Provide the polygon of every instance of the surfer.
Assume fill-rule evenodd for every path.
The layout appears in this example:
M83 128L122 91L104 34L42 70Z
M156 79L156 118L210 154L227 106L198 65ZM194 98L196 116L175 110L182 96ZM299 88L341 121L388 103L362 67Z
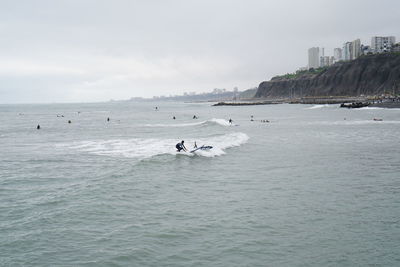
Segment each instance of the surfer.
M40 125L38 123L37 128L38 131L40 129Z
M110 120L109 116L108 118L107 116L107 122L111 121Z
M178 152L180 152L182 150L187 151L186 147L184 145L184 140L180 141L182 142L176 144L177 153Z
M174 121L176 118L174 115L173 117Z
M198 118L195 114L193 117L193 119L197 119Z
M194 148L197 148L197 144L195 140L194 144Z
M231 125L233 121L230 117L229 122Z

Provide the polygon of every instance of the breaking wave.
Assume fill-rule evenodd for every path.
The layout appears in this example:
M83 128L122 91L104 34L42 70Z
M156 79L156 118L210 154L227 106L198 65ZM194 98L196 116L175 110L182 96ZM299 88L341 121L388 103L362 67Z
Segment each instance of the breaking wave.
M383 110L398 111L400 110L400 108L392 108L376 107L370 107L366 106L368 107L357 108L359 109L353 109L356 110L360 110L358 111L363 110Z
M164 154L178 155L213 157L225 154L226 149L239 146L247 142L249 138L246 134L238 132L240 133L233 133L207 138L197 138L185 139L185 143L189 151L196 140L197 146L208 145L213 146L213 149L206 151L199 150L193 153L185 152L177 152L175 148L177 141L176 139L146 139L140 138L105 140L83 141L68 144L60 144L59 147L72 149L96 155L115 157L135 158L141 160Z
M220 119L214 118L209 120L192 123L185 123L167 124L146 124L143 126L148 127L186 127L202 125L210 125L214 124L224 126L231 126L231 125L228 120L222 119Z
M305 108L309 110L312 109L310 110L314 109L318 109L330 107L336 107L336 105L322 104L318 105L314 105L311 107Z

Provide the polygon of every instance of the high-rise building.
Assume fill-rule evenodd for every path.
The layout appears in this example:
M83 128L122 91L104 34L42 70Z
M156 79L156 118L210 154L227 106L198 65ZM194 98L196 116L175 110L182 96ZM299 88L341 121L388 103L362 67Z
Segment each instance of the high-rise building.
M394 36L389 36L383 37L375 36L371 38L371 48L375 54L376 53L388 52L392 49L390 48L395 44L395 40L396 41Z
M361 55L361 43L360 39L357 39L351 42L352 47L352 51L351 60L353 60L357 58Z
M345 61L349 60L353 60L357 58L362 54L361 47L361 43L360 39L356 39L355 41L349 42L344 43L342 51L342 60L346 60Z
M321 56L320 59L320 67L326 67L332 65L331 60L330 62L330 57L328 56Z
M318 47L313 47L308 49L308 68L319 68L320 66L320 48Z
M342 60L342 49L340 48L335 48L334 51L334 59L335 61L339 61Z
M329 66L333 65L335 63L335 59L334 56L330 56L329 59Z
M352 47L351 42L347 42L343 44L342 57L343 60L346 61L351 60L352 54Z

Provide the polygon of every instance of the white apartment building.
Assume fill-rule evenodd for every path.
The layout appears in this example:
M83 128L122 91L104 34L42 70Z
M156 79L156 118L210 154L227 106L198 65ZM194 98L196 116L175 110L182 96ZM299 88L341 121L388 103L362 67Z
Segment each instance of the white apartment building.
M349 60L353 60L359 57L362 53L361 47L361 43L360 39L357 39L351 42L347 42L343 45L342 54L342 60L348 61Z
M334 48L334 60L337 61L343 60L342 59L342 49L340 48Z
M352 53L353 51L352 55L351 60L353 60L357 58L361 55L361 43L360 39L357 39L351 42L352 44Z
M347 42L343 44L342 55L342 60L346 61L351 60L352 54L352 47L351 42Z
M335 59L334 56L330 56L329 59L329 66L333 65L335 63Z
M318 47L313 47L308 49L308 68L319 68L320 66L320 48Z
M396 37L392 36L383 36L385 37L379 36L373 36L371 39L371 48L374 53L381 53L388 52L396 42Z

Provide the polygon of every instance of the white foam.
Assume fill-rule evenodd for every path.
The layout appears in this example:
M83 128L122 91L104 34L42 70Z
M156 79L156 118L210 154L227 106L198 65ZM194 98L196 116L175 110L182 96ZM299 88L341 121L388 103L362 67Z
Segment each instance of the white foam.
M200 121L202 122L190 123L173 124L146 124L143 126L148 127L184 127L200 125L207 123L207 121Z
M376 121L372 119L370 120L353 120L333 121L325 121L309 122L306 124L313 125L359 125L378 124L400 124L400 121L388 120Z
M220 125L225 126L231 126L231 123L228 123L230 122L224 119L220 119L214 118L209 121L212 122L213 122Z
M225 150L229 148L239 146L247 142L249 138L245 133L232 133L209 138L197 138L185 139L185 144L189 151L196 140L198 146L205 145L209 145L213 146L213 149L206 151L199 150L194 153L177 152L174 145L180 140L172 139L146 139L140 138L105 140L95 140L76 142L69 144L59 144L60 147L72 149L97 155L116 157L120 157L135 158L141 160L164 154L193 156L196 155L207 157L213 157L222 155L226 153Z
M359 109L352 109L355 110L386 110L397 111L395 110L399 111L400 109L398 108L391 108L375 107L370 107L366 106L368 107L357 108Z
M314 109L319 109L329 107L335 107L335 105L323 104L319 104L321 105L315 105L311 107L305 109L311 110Z
M202 125L211 124L217 124L223 126L231 126L231 125L228 120L214 118L209 120L192 123L168 124L146 124L143 126L148 127L186 127Z

